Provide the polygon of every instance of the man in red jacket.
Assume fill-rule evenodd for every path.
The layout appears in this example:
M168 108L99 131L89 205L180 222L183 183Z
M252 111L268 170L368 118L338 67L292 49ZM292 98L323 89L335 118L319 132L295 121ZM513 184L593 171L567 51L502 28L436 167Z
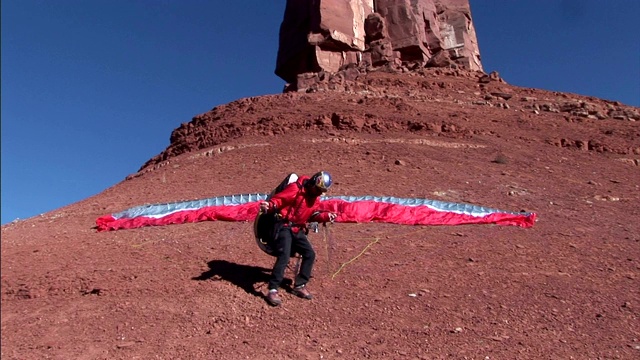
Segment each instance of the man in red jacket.
M274 255L277 257L268 286L269 291L266 297L267 302L274 306L279 306L283 302L278 295L278 289L284 277L284 273L289 262L292 253L299 253L302 258L300 270L294 281L293 293L297 296L306 299L313 299L311 294L305 286L310 279L315 257L315 253L311 244L306 236L308 232L307 227L307 222L333 222L337 216L335 213L317 211L320 201L319 196L327 191L332 184L332 178L328 172L321 171L311 177L301 176L294 182L288 185L281 191L275 194L267 201L260 203L260 210L266 213L277 213L279 219L275 231Z

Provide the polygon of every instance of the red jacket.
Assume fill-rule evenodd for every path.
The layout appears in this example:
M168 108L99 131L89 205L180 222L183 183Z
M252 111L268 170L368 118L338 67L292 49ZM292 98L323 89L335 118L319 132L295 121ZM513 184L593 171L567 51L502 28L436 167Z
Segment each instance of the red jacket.
M288 185L280 192L273 195L269 201L269 212L278 211L284 220L303 227L309 222L329 222L329 212L319 212L318 209L320 201L319 197L309 193L304 186L305 181L310 178L307 176L300 176L297 181Z

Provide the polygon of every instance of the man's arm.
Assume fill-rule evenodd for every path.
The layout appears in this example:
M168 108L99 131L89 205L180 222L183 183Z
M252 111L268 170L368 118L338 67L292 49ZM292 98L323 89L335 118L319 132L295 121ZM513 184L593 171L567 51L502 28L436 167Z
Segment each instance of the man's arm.
M260 204L261 210L270 213L274 212L292 203L294 200L298 192L298 185L295 183L291 183L285 187L282 191L272 196L269 201L265 201Z
M336 219L337 215L337 214L331 212L321 211L315 211L311 216L309 220L311 222L320 222L324 223L328 222L332 222Z

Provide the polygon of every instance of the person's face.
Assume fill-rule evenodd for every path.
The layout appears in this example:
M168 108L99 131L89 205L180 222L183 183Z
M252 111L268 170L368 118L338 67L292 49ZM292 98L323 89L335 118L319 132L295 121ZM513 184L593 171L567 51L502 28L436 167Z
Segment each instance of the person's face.
M318 187L314 186L312 186L309 192L310 192L311 195L317 197L321 195L322 195L323 192Z

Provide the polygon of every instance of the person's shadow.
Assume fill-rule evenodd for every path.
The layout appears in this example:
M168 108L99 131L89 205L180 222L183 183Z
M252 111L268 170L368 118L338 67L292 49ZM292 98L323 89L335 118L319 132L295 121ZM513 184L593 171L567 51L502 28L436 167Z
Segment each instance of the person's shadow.
M261 267L237 264L223 260L213 260L208 262L209 269L198 276L191 279L201 281L210 279L217 280L226 280L241 288L248 293L258 297L264 298L264 294L256 290L255 283L266 283L272 270Z

